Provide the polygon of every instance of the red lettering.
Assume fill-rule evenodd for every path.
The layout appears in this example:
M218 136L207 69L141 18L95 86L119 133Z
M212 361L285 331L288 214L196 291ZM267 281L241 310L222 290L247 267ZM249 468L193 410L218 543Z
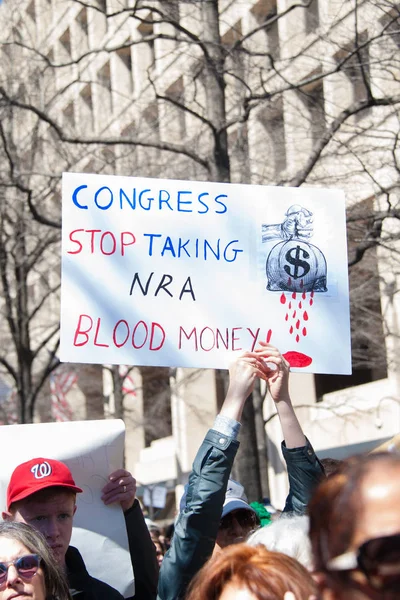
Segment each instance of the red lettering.
M74 346L83 346L88 343L89 339L89 337L88 333L92 328L93 324L93 320L92 319L89 315L83 314L79 316L77 328L76 327L74 338L74 343L73 341ZM89 319L90 323L89 327L86 329L81 329L82 325L82 322L84 318ZM77 340L80 335L84 336L85 340L82 342L78 342Z
M178 348L181 349L182 347L182 333L184 334L187 340L189 340L194 333L195 346L195 350L198 351L198 347L197 332L196 327L193 328L189 335L186 333L184 329L180 326L179 331L179 341Z
M128 323L126 320L119 320L116 324L113 330L113 342L115 346L119 348L123 346L127 341L129 337L130 331ZM117 330L119 327L122 322L126 327L126 336L123 342L119 343L117 341Z
M101 323L101 318L98 318L97 321L96 330L94 340L94 344L95 346L104 347L109 347L109 345L107 344L100 343L97 341Z
M148 328L145 322L143 321L139 321L135 326L132 335L132 344L135 349L141 349L144 345L146 343L148 335ZM145 337L143 342L140 346L135 344L135 340L136 332L139 326L140 325L144 325L143 326L145 330Z
M225 339L223 339L222 334L218 328L216 330L216 346L218 350L220 346L219 345L218 338L222 339L221 340L222 345L227 349L228 349L229 345L229 335L228 328L226 328L225 333Z
M234 351L238 351L243 349L241 347L236 349L235 345L235 342L239 340L239 338L235 337L235 331L240 330L243 328L241 327L235 327L237 328L232 328L232 350Z
M77 254L81 252L82 250L82 243L72 237L76 232L80 232L85 230L83 229L77 229L70 232L69 237L70 241L78 245L79 248L77 250L73 251L71 250L67 251L67 253L72 254Z
M203 350L207 352L212 350L214 348L215 344L215 336L213 331L210 327L206 326L208 327L203 328L200 334L200 346L202 349ZM209 348L207 348L203 347L203 334L204 334L206 330L209 330L211 332L213 340L212 342L212 346Z
M255 334L254 334L250 328L247 328L248 332L249 332L253 339L251 351L253 352L257 341L260 330L260 328L258 328Z
M164 343L166 336L165 332L163 328L160 324L152 322L151 329L150 340L149 349L152 351L157 351L161 349L164 344ZM155 331L157 327L161 332L162 337L161 341L157 347L153 347L154 338L155 336Z
M91 233L91 254L95 253L94 252L94 242L95 234L101 232L101 230L98 230L93 229L89 230L86 230L87 233Z
M132 232L124 231L126 232L121 232L121 255L123 256L125 255L124 250L125 246L133 245L136 241L136 239ZM129 243L124 241L125 235L131 236L131 240Z
M115 253L116 249L116 241L115 237L112 232L108 231L104 233L103 233L100 240L100 249L103 255L110 255ZM109 253L104 250L104 238L107 236L111 236L113 247L112 245L112 249Z

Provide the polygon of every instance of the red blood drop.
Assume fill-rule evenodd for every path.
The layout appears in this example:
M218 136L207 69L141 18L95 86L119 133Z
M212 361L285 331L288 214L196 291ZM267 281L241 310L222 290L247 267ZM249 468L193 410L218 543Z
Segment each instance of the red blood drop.
M306 294L305 290L302 294L302 299L305 300L306 298Z
M313 300L311 297L309 302L310 306L314 305L313 304Z
M290 301L288 306L289 310L291 309L292 305L291 301Z
M295 318L296 314L296 310L294 310L292 317L293 318Z
M300 320L297 320L296 325L296 329L299 329L300 325Z
M286 302L286 297L284 293L283 292L280 298L280 302L283 304L287 303Z
M303 308L302 307L302 302L300 301L298 305L299 309Z
M291 335L293 332L293 326L291 326L289 332Z
M311 298L315 297L314 296L314 291L315 290L311 291Z
M304 337L305 336L307 335L307 331L306 327L303 327L302 333Z
M289 277L288 280L288 286L290 289L291 285L291 277Z
M300 337L299 339L299 335L296 335L296 341L298 344Z
M295 299L296 299L296 292L293 292L292 294L292 298Z
M286 313L285 317L285 321L289 320L288 319L288 313Z
M307 311L304 311L303 315L303 319L306 321L308 321L308 317L309 319Z
M300 287L303 288L304 284L303 279L301 279L300 283Z
M271 339L272 334L272 330L270 328L267 333L266 340L267 343L269 343Z
M300 368L309 366L312 362L312 358L302 353L295 351L289 351L285 353L284 352L283 356L289 363L292 367L296 367Z

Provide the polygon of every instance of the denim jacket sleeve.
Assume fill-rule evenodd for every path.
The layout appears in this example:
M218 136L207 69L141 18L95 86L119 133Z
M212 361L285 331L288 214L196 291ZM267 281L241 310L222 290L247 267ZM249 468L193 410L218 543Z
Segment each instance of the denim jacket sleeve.
M306 437L306 445L302 447L289 449L286 447L285 442L282 442L282 451L287 467L289 483L289 492L283 512L293 512L297 514L304 514L313 491L316 486L325 475L324 470L309 441Z
M194 576L201 568L212 554L217 536L228 480L235 455L239 446L239 442L212 429L207 434L200 448L194 461L186 496L186 503L177 520L171 546L164 558L160 572L158 592L158 600L177 600L184 597L188 585Z

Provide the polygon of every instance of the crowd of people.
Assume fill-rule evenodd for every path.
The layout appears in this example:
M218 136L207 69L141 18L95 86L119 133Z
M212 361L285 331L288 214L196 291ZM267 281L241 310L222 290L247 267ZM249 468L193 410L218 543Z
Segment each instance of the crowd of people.
M393 600L400 597L400 455L393 451L357 456L344 461L320 461L303 432L292 406L289 391L289 364L271 344L261 343L255 351L245 353L235 360L230 370L230 385L221 410L198 451L173 529L167 533L147 524L136 496L136 481L124 468L111 473L101 496L105 505L119 503L124 512L135 584L135 600ZM70 545L77 494L82 493L65 464L48 458L35 458L18 466L11 476L7 491L7 502L0 527L0 600L27 598L31 600L67 600L73 596L80 600L101 600L123 598L118 591L89 574L79 550ZM282 515L271 520L249 503L242 485L229 477L238 446L241 413L257 377L265 381L276 407L283 433L282 452L287 465L289 492Z

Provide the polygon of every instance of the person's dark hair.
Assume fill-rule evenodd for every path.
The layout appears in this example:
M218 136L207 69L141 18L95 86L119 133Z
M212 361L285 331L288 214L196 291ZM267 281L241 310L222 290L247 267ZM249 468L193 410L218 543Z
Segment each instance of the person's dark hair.
M308 511L310 519L310 535L315 571L325 571L326 565L329 560L346 552L350 546L363 506L360 491L362 483L367 474L376 469L380 470L398 468L400 467L400 456L388 453L378 453L353 457L343 462L336 473L319 484L314 493L308 507Z
M246 544L238 544L227 547L218 555L210 560L198 573L191 584L186 600L218 600L226 585L233 584L247 590L260 600L283 600L284 596L287 591L293 592L297 600L309 600L310 595L315 594L316 588L313 579L306 569L294 559L281 553L268 551L263 545L252 547Z
M53 556L43 536L36 530L24 523L9 521L0 522L0 537L4 537L16 540L22 543L31 553L40 555L41 561L41 567L44 573L46 595L46 599L50 600L71 600L68 584L64 575L60 567Z
M324 471L326 477L329 477L336 473L343 463L343 461L338 459L328 457L326 458L320 459L320 463L322 464Z

